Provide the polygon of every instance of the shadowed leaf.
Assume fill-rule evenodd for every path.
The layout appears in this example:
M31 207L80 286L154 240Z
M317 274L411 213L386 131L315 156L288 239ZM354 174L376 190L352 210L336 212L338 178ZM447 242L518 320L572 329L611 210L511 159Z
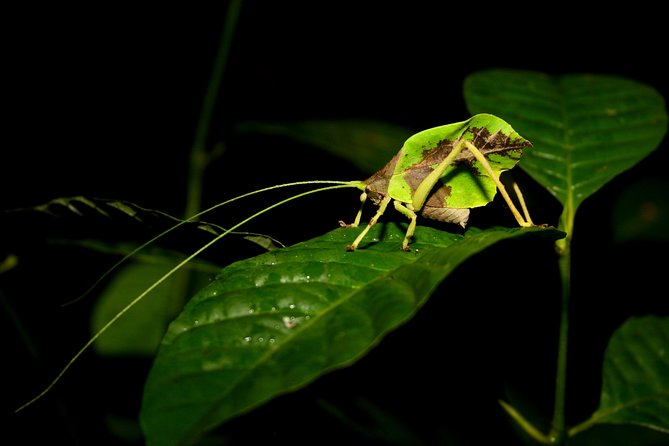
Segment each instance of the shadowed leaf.
M597 424L634 424L657 430L669 434L669 317L646 316L627 320L612 336L605 353L603 369L603 379L600 406L590 419L573 429L570 435L574 435Z
M151 355L155 354L168 324L183 306L180 282L185 272L193 273L188 280L188 284L191 289L197 289L205 285L211 276L205 272L187 269L171 277L157 288L151 298L144 300L134 307L132 312L126 315L113 325L95 342L94 347L99 354L107 356L122 355ZM91 318L91 333L94 334L128 304L131 299L150 286L165 273L167 256L158 258L162 263L130 263L117 271L97 300Z

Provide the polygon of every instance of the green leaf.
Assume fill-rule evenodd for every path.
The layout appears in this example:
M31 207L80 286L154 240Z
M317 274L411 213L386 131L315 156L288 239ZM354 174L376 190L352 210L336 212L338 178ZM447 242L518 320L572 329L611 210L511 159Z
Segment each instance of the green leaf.
M133 310L115 323L95 342L94 347L99 354L108 356L129 355L154 355L169 323L184 305L180 295L184 285L188 286L188 281L194 281L190 289L197 289L205 285L209 274L187 268L169 278L155 289L150 299L144 299ZM116 273L97 301L91 317L91 333L96 333L127 305L130 300L150 286L166 272L165 258L161 259L164 263L132 263L125 266Z
M301 142L312 145L347 160L364 172L372 173L376 171L394 156L405 140L414 133L404 127L380 121L366 120L308 120L302 121L277 123L261 122L246 122L238 125L237 131L244 132L253 132L286 136Z
M169 321L170 314L166 314L166 309L174 307L170 301L170 287L175 284L172 277L156 289L156 294L150 299L146 299L136 306L134 311L122 318L94 343L94 348L98 353L109 356L116 355L151 355L155 353ZM134 263L126 266L117 272L96 303L91 318L91 330L94 334L101 328L128 303L130 298L140 293L164 274L164 269L158 265Z
M464 96L470 113L493 113L508 121L517 131L533 143L533 149L528 151L519 164L527 173L551 192L564 206L563 219L568 233L576 210L583 201L620 173L634 165L654 150L664 137L667 127L667 114L663 98L656 90L644 84L624 78L604 75L572 74L553 76L538 72L503 70L488 70L471 74L464 82Z
M572 429L570 435L575 435L597 424L634 424L657 430L669 434L669 317L646 316L630 318L614 333L610 340L604 357L602 390L599 407L590 419Z
M492 228L482 232L472 229L464 236L424 227L417 228L412 254L399 250L405 228L390 224L376 224L370 232L369 241L357 252L347 252L345 248L359 231L341 228L309 241L232 264L224 269L214 282L195 296L168 329L146 383L140 420L150 445L187 444L218 425L279 395L302 387L327 372L353 363L365 354L389 332L410 318L427 299L438 284L466 259L496 242L518 236L541 235L554 239L565 235L553 229L533 228Z

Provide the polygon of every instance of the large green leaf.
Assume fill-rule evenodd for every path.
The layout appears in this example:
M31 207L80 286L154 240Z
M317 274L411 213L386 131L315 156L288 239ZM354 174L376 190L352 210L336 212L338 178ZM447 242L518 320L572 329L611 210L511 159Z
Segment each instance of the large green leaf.
M470 113L492 113L509 122L515 129L534 144L533 149L527 152L519 165L555 196L564 205L564 214L570 222L581 202L621 172L633 166L656 148L666 133L667 125L667 114L663 97L650 86L624 78L604 75L572 74L553 76L538 72L503 70L487 70L472 74L464 81L464 96Z
M590 419L573 429L570 434L574 435L596 424L633 424L647 427L669 434L669 317L646 316L628 319L611 337L605 355L603 369L603 379L600 406Z
M555 239L565 234L553 229L533 228L492 228L482 232L472 229L464 236L425 227L418 227L412 254L400 250L405 228L390 224L377 224L370 232L368 242L355 252L347 252L345 248L357 234L357 230L340 228L322 236L286 249L277 250L227 266L212 284L195 296L168 329L146 384L141 414L141 421L149 444L188 444L208 430L280 394L300 388L328 371L351 364L377 344L384 335L411 317L426 300L437 285L464 260L498 241L524 235L543 235Z
M241 132L253 132L285 136L314 146L327 151L350 162L364 172L373 173L381 167L394 156L406 139L410 137L414 132L404 127L382 121L366 120L308 120L291 122L245 122L238 125L237 130Z

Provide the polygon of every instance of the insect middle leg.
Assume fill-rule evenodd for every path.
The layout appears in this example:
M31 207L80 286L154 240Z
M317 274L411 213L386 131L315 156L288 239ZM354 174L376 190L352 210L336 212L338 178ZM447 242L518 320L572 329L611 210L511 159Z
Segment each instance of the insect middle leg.
M402 244L402 250L408 252L410 251L409 245L409 241L413 236L415 232L416 225L417 215L414 211L400 202L395 199L393 203L396 210L410 219L410 222L403 241Z
M391 196L385 196L379 204L379 208L376 213L372 218L369 223L353 242L353 243L345 248L349 251L354 251L370 229L378 220L383 214L385 210L391 199ZM356 218L356 222L353 223L359 222L360 214Z

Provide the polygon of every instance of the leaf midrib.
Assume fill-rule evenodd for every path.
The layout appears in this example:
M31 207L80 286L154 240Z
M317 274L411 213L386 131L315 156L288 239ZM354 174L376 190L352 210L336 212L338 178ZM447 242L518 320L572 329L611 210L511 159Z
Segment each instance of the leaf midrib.
M566 221L562 217L560 220L560 228L570 235L572 222L574 214L573 206L574 202L573 199L574 195L573 190L573 175L572 162L571 139L567 130L568 121L567 120L568 115L567 108L567 100L566 96L567 92L564 85L564 79L562 76L557 82L558 94L557 96L560 103L560 110L562 122L562 131L564 142L562 147L565 152L565 167L566 165L565 186L564 190L566 194L563 212L563 217L566 213Z

